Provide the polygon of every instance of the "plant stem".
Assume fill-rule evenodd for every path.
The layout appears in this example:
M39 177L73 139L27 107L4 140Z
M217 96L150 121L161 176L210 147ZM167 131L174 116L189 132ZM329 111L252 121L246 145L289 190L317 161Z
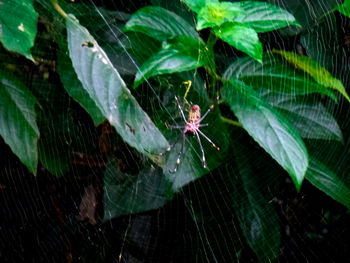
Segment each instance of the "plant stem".
M243 128L242 124L238 122L228 118L226 118L222 116L220 117L222 121L228 124L238 127Z
M67 18L68 16L64 11L59 5L57 1L59 0L51 0L51 2L54 8L62 17Z

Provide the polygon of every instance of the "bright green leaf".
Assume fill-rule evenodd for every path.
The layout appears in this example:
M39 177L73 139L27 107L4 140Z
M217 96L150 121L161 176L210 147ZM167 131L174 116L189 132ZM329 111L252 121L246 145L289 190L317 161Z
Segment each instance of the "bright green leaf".
M325 165L321 162L314 158L311 157L309 167L306 174L306 179L323 192L331 197L345 206L350 210L350 189L342 182L340 178Z
M336 9L337 10L344 15L350 17L350 0L344 0L343 4L337 6Z
M134 13L124 27L124 31L130 31L139 32L154 38L161 41L178 36L185 35L194 38L198 38L198 34L192 26L185 20L183 18L172 12L163 8L154 6L148 6L141 9Z
M36 121L35 104L38 102L31 92L10 72L1 70L0 75L0 111L1 115L0 122L0 133L4 140L10 147L12 150L27 167L32 173L36 173L38 158L37 142L39 137L39 132Z
M135 147L138 151L151 157L150 152L155 152L168 148L168 143L148 116L139 105L128 89L117 71L113 66L103 50L99 46L98 44L85 28L81 26L73 15L69 15L69 17L66 21L67 25L67 31L69 54L78 77L86 91L104 116L116 129L121 136L130 146ZM83 44L90 43L89 47Z
M197 13L205 6L207 2L219 3L218 2L220 1L216 0L182 0L191 10Z
M0 3L0 40L4 45L7 49L12 51L17 52L25 56L29 59L33 60L30 50L34 43L35 38L37 30L37 23L38 15L35 10L33 4L33 0L2 0Z
M243 23L245 26L253 28L257 32L262 33L271 31L286 27L292 25L300 26L292 14L281 8L277 6L264 2L251 1L247 2L241 2L241 9L245 11L235 18L235 22Z
M263 51L262 44L259 39L257 33L251 28L234 23L226 23L218 28L214 29L215 34L224 41L233 46L239 50L247 54L258 61L258 62L262 63L262 53Z
M191 38L183 36L168 41L168 44L164 46L162 50L149 58L140 68L135 78L134 85L135 88L141 84L145 80L153 76L163 74L168 74L178 72L188 71L203 66L208 65L212 62L208 61L211 57L205 49L204 43L196 39Z
M207 2L205 6L199 10L197 17L197 25L196 27L198 31L205 28L219 26L227 22L232 22L237 16L244 11L240 8L240 3L222 2Z
M281 50L273 50L273 52L280 55L287 61L292 64L296 67L306 72L313 77L315 81L324 86L328 88L334 89L341 93L350 103L350 98L347 93L341 81L335 78L324 68L310 58L306 56L298 55L292 52L285 51Z
M325 108L320 102L312 101L310 102L298 99L293 95L288 95L281 93L275 93L268 90L259 90L259 94L265 101L279 110L297 130L301 137L309 139L337 140L343 143L343 136L339 126L334 118Z
M251 87L247 86L243 83L236 80L230 80L224 87L221 94L223 99L227 102L243 127L263 149L273 157L290 175L297 189L299 189L304 178L305 173L308 166L308 156L307 151L303 142L299 135L283 116L266 103L259 99L257 95Z
M172 198L172 194L168 192L170 188L170 184L163 175L161 168L144 168L138 175L132 175L123 173L118 169L118 165L110 160L106 167L106 171L104 177L104 221L123 215L141 212L156 209L164 205L169 200Z
M279 59L269 55L263 57L263 64L260 63L248 57L238 59L230 65L223 76L224 79L238 79L243 81L247 84L254 87L256 89L264 88L286 94L301 95L305 95L315 93L319 93L327 95L336 100L336 98L332 90L328 89L314 81L311 77L309 77L302 72L294 68L287 63L284 63Z

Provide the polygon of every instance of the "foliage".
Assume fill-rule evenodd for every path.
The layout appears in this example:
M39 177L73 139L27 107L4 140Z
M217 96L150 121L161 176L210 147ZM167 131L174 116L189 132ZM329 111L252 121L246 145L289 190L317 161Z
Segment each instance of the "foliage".
M52 1L3 0L0 6L0 40L3 46L0 51L3 58L0 62L0 104L1 114L0 133L4 141L31 173L36 174L38 165L44 167L56 176L62 176L70 169L74 153L78 152L103 154L107 160L104 181L104 222L125 214L137 213L162 207L190 185L195 185L200 177L210 177L226 168L233 191L232 206L247 243L261 261L272 262L277 258L281 239L278 228L276 210L266 201L263 188L272 187L282 176L283 172L270 175L273 179L264 184L256 180L253 148L262 148L262 154L258 156L268 166L278 164L292 180L298 192L306 180L349 209L350 191L341 173L336 173L336 164L316 156L314 149L324 141L342 149L349 136L343 129L345 125L339 117L334 115L335 108L341 112L350 100L346 90L346 74L340 74L324 65L314 57L313 38L305 21L296 21L300 14L292 8L288 11L274 4L259 1L235 2L211 0L186 0L176 3L177 11L154 5L143 7L131 14L98 8L94 5ZM218 106L207 117L209 127L202 130L222 149L218 154L208 143L203 142L209 168L204 169L198 157L199 149L196 141L190 138L185 141L184 156L178 171L174 174L169 172L174 166L181 148L178 144L170 153L162 155L179 136L175 131L167 129L167 124L180 123L181 118L173 98L178 96L184 105L194 103L206 110L219 94ZM117 131L112 137L118 142L112 147L105 146L101 135L99 140L80 135L79 124L73 120L73 115L86 111L89 117L83 125L95 125L96 131L108 123ZM133 152L134 173L124 170L110 148L120 148L125 143L124 152ZM38 73L31 83L26 78L27 69L40 72L40 66L50 67L46 61L55 61L49 71L57 78ZM300 37L307 54L301 54L291 47L284 50L280 48L293 37ZM323 15L333 16L335 9L348 16L348 0L342 5ZM273 34L279 34L281 43L273 43ZM60 138L71 138L71 143L62 144ZM5 15L10 8L17 11L11 16ZM98 10L99 16L93 18L96 13L88 13L93 9ZM45 87L54 95L50 97L45 94ZM53 117L59 124L50 127ZM47 50L46 40L55 50ZM252 138L238 140L242 134ZM38 15L41 29L37 32Z

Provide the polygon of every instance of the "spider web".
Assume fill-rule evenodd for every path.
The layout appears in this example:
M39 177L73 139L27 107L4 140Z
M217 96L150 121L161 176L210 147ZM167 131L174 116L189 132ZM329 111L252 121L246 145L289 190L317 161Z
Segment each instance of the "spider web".
M165 159L164 170L126 144L111 126L105 123L96 128L86 111L54 85L34 78L39 74L45 74L45 66L42 72L30 72L25 77L45 105L54 102L40 119L40 126L47 136L40 140L43 149L42 164L63 177L53 177L44 167L35 179L26 175L25 169L14 172L10 168L20 164L3 160L2 177L4 184L19 188L3 197L2 226L4 233L0 241L4 262L88 262L337 262L349 255L349 216L345 207L335 201L306 181L298 194L288 174L261 149L242 129L224 124L219 120L220 112L230 112L226 105L217 106L204 121L210 125L200 129L222 149L219 154L202 138L209 170L202 169L201 154L196 138L186 137L182 161L176 174L168 173L175 165L181 145L177 144ZM271 1L299 15L296 19L309 28L300 38L293 38L290 29L260 35L269 50L274 47L283 50L300 49L342 80L346 88L349 84L348 49L342 38L348 34L349 20L338 14L326 14L332 1L321 1L317 3L286 1ZM151 4L143 1L91 1L75 2L63 6L65 11L74 13L105 51L125 81L129 84L140 66L135 58L144 56L131 42L147 42L136 34L124 34L121 29L130 15L143 6ZM199 70L155 77L131 92L171 145L181 134L181 130L169 130L166 125L184 125L173 96L179 96L186 116L191 105L199 104L203 114L211 104L217 90L208 91L207 83L211 81ZM344 144L337 144L332 139L305 140L308 149L316 158L333 168L334 173L348 183L347 174L349 170L349 105L342 99L338 104L315 95L301 100L311 103L321 103L336 119L343 133ZM75 85L72 69L67 67L67 53L49 41L45 42L46 34L39 34L34 53L43 52L47 60L58 60L59 79L50 79L51 83L61 82L65 85ZM152 4L161 6L189 18L188 22L194 24L194 18L174 1L153 0ZM225 46L220 49L218 67L225 69L239 52ZM57 36L65 26L62 21L55 21ZM164 178L173 180L172 189L164 182ZM185 82L191 80L189 94L184 98L188 86ZM296 119L294 123L302 125L305 120ZM64 165L72 160L73 166ZM50 8L40 2L41 7Z

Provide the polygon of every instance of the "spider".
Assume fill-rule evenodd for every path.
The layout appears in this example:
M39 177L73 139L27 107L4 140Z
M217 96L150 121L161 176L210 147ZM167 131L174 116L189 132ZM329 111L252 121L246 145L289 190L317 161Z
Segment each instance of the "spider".
M180 164L183 153L184 144L185 136L196 136L199 144L202 155L202 159L201 160L204 168L208 168L207 167L204 150L199 135L203 136L215 149L219 151L221 149L215 145L199 128L201 127L205 127L209 125L208 123L204 124L201 124L202 121L214 107L214 104L212 104L202 117L201 112L199 105L193 105L189 113L188 120L186 120L184 113L180 105L178 98L175 95L175 100L178 107L180 111L182 117L186 125L184 126L170 126L171 129L183 129L182 136L178 138L176 142L167 148L165 152L159 155L164 155L168 152L172 150L181 139L181 146L176 163L175 168L168 172L174 173L176 172Z

